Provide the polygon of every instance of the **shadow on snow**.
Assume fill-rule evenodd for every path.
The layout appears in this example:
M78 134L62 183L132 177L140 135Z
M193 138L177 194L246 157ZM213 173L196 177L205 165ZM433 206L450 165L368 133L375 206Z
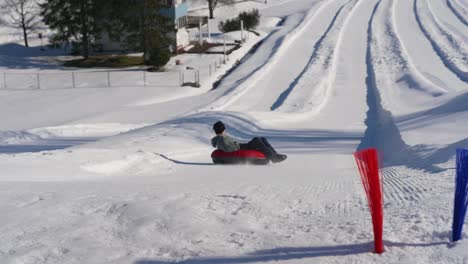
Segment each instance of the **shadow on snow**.
M35 141L31 143L20 144L16 144L0 145L0 154L14 154L27 153L49 151L66 149L68 148L83 144L96 141L99 139L97 138L57 138L55 139L42 139Z
M256 251L243 256L233 257L204 257L189 259L180 262L159 260L140 260L135 262L135 264L215 264L222 263L226 264L249 263L272 261L281 261L333 256L342 256L364 254L368 254L372 252L373 247L373 243L359 243L357 244L329 246L313 247L297 247L277 248L273 249ZM450 246L449 242L416 243L405 243L386 241L385 242L386 247L428 247L444 245Z
M156 153L154 154L158 155L163 158L176 164L183 165L188 165L205 166L210 166L214 165L213 163L209 163L195 162L182 161L170 158L163 154Z
M375 6L368 24L366 61L367 69L366 86L367 84L367 103L369 108L365 122L367 128L357 150L360 150L372 147L378 149L381 156L382 166L384 167L404 165L411 168L420 169L430 172L440 172L442 169L432 164L430 160L424 158L403 140L401 133L395 122L391 112L383 108L381 98L378 89L375 71L372 58L372 40L373 42L372 26L373 20L381 2L380 0Z
M41 52L40 47L30 47L28 48L18 44L10 43L8 44L0 45L0 66L2 66L11 69L26 69L31 68L52 69L56 69L60 67L56 62L49 60L54 56L66 55L66 51L62 49L47 49Z

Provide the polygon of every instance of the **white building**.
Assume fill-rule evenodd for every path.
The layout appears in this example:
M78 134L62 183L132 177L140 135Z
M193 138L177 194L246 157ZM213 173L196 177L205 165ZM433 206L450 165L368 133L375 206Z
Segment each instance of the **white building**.
M172 41L171 48L170 46L171 51L175 52L184 48L190 45L190 37L186 27L188 19L188 5L187 0L155 0L159 1L166 6L161 10L161 14L168 17L173 21L174 25L174 31L170 33L170 37ZM97 42L97 43L103 51L125 51L126 49L122 43L118 41L112 40L107 32L103 32L100 39Z

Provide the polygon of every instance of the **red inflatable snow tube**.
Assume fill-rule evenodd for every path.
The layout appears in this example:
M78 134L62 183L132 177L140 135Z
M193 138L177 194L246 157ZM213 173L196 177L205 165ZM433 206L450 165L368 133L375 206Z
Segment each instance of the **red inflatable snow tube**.
M221 150L215 150L211 156L214 164L249 164L264 165L269 163L269 161L263 153L255 150L240 150L232 152L225 152Z

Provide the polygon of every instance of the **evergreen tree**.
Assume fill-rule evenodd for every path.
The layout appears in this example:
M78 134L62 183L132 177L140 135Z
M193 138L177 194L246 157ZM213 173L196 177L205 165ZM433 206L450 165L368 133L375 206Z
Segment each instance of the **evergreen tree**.
M130 49L143 52L145 63L159 68L164 65L169 61L170 55L169 47L171 43L168 33L174 30L174 26L168 17L164 16L161 12L163 7L159 1L151 0L107 0L106 28L112 39L122 41Z
M100 32L100 27L102 16L101 12L105 0L47 0L41 5L41 13L44 23L56 32L51 39L52 44L56 45L65 44L76 43L79 51L86 58L88 58L91 50L91 46Z

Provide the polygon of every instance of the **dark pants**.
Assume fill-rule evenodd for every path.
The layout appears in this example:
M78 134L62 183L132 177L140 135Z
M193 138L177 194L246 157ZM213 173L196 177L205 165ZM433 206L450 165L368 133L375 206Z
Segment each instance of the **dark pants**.
M240 149L245 150L256 150L262 152L270 161L277 153L275 150L264 137L260 138L256 137L249 141L250 142L244 144L240 144Z

